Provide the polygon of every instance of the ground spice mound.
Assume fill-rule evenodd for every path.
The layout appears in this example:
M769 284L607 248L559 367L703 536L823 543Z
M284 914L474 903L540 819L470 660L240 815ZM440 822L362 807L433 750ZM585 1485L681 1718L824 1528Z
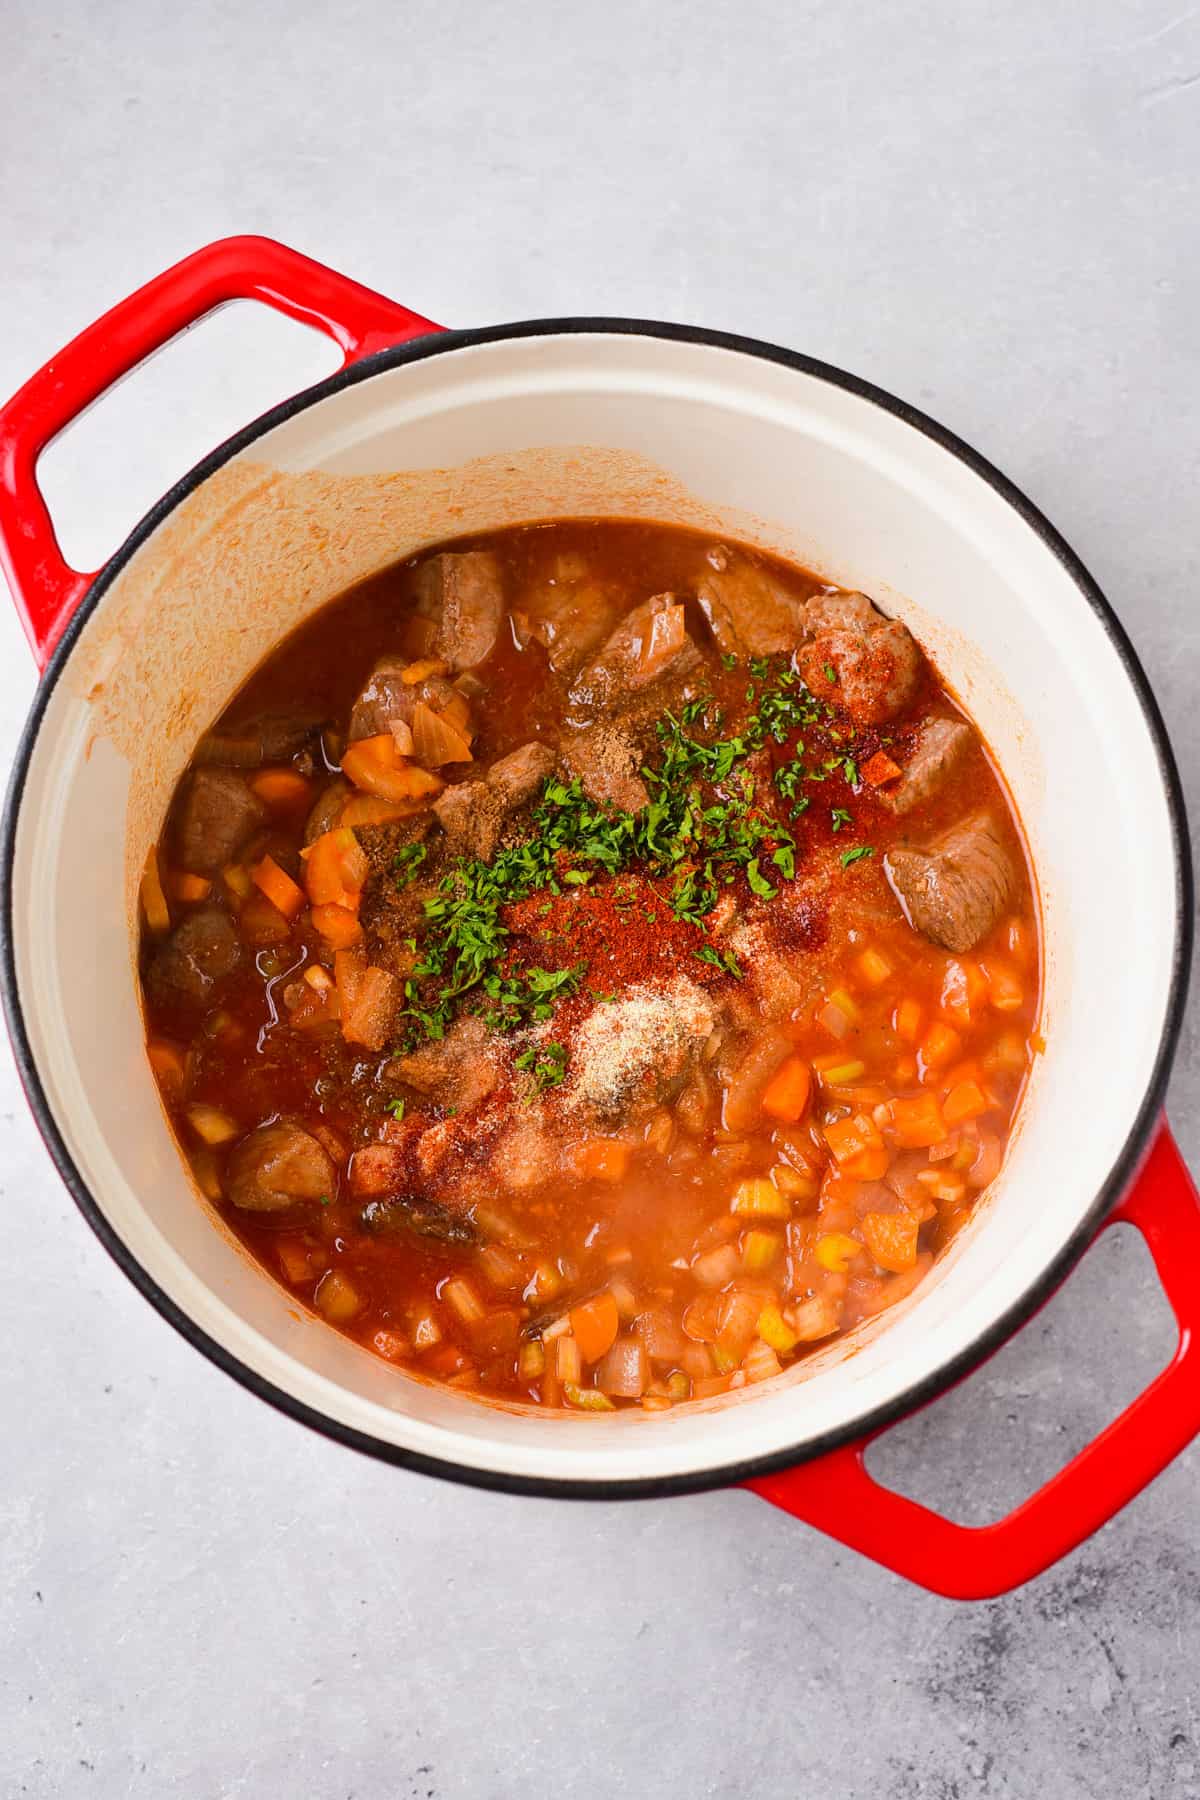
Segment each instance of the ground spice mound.
M670 905L671 879L657 883L643 875L632 873L597 879L585 886L566 888L556 896L542 891L504 909L503 920L512 935L509 961L514 969L529 965L553 968L586 964L585 985L594 992L621 995L632 982L670 981L683 968L700 985L708 985L722 973L694 956L706 940L696 926L676 918Z
M661 1088L671 1082L700 1051L716 1025L716 1011L710 998L690 979L677 975L664 989L637 983L615 1002L595 1006L576 1031L572 1046L570 1083L564 1097L568 1105L604 1114L614 1111L649 1080Z

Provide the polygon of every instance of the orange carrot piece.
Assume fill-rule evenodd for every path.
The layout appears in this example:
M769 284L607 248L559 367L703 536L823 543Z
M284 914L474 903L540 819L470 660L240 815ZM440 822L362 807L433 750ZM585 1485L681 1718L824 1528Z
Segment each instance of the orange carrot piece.
M619 1314L616 1302L611 1293L604 1292L570 1311L571 1330L577 1342L584 1361L590 1363L598 1362L608 1352L616 1338L619 1327Z
M919 1034L921 1021L921 1008L915 999L909 998L900 1003L893 1016L893 1028L902 1041L909 1043L916 1043Z
M864 1157L874 1161L878 1152L883 1152L885 1170L887 1166L886 1150L877 1126L866 1114L860 1113L832 1122L824 1127L824 1134L830 1150L842 1173L853 1175L858 1173L854 1166Z
M339 816L339 825L350 828L361 826L373 826L397 822L425 809L425 802L420 800L395 801L382 799L375 795L367 794L356 794L346 801Z
M575 1147L573 1161L579 1178L615 1183L623 1179L627 1171L631 1155L631 1147L626 1143L618 1139L590 1138Z
M1016 971L1002 962L990 960L986 967L986 980L988 993L992 1007L1000 1011L1015 1011L1022 1005L1024 998L1024 988Z
M347 748L342 759L343 774L357 787L382 799L392 801L414 800L434 796L445 786L441 778L400 756L391 732L356 741Z
M349 909L335 902L313 907L311 914L313 925L320 935L336 950L345 950L360 942L363 935L357 914Z
M401 681L407 685L416 685L427 678L448 675L449 667L445 660L427 657L418 659L401 670Z
M921 1045L921 1055L924 1062L930 1069L948 1064L962 1054L962 1039L957 1031L935 1020L930 1026Z
M308 804L312 792L310 782L295 769L284 767L262 769L252 776L249 784L253 791L272 808L283 811L297 811Z
M910 1098L896 1098L891 1103L892 1129L898 1146L902 1148L924 1148L942 1142L948 1136L947 1121L935 1094L926 1093Z
M147 855L140 887L140 897L148 929L157 935L170 929L171 918L159 871L157 845L151 845Z
M807 1111L811 1090L811 1074L808 1064L798 1057L793 1056L786 1059L768 1084L761 1102L762 1110L771 1117L787 1123L797 1123Z
M902 777L903 770L885 751L880 750L875 753L859 769L863 780L873 788Z
M862 1231L868 1250L878 1266L895 1274L905 1273L916 1264L919 1226L915 1215L905 1211L894 1213L870 1212L862 1219Z
M195 903L205 900L211 891L212 884L211 880L188 872L177 871L170 874L167 884L172 897L184 903Z
M306 904L305 892L275 861L271 856L267 855L251 871L251 879L254 884L287 919L294 919Z
M304 862L304 879L309 900L315 906L335 904L357 912L369 869L367 858L351 829L340 827L318 837L301 855Z
M952 1087L946 1097L943 1110L947 1124L953 1126L978 1117L989 1110L989 1102L979 1084L972 1080L965 1080Z

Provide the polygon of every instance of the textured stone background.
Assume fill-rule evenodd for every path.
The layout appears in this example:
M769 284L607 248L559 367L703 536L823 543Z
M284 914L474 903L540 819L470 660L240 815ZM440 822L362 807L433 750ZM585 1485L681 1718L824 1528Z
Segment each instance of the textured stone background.
M0 0L0 392L6 393L103 307L200 242L235 229L274 233L451 324L580 311L680 318L777 339L863 373L935 413L1010 472L1065 530L1116 604L1158 686L1194 807L1200 787L1197 428L1200 417L1200 15L1177 0L1009 0L603 6L389 1L70 5ZM612 1795L1178 1800L1200 1794L1200 1454L1193 1449L1094 1541L1030 1589L994 1604L958 1607L918 1593L741 1493L624 1507L539 1503L464 1492L373 1466L277 1417L214 1372L151 1313L91 1240L40 1149L5 1053L0 1070L0 1180L7 1223L0 1300L0 1792L7 1796L320 1796L320 1800ZM1046 1314L980 1376L889 1440L879 1462L896 1484L974 1520L1013 1504L1130 1396L1170 1349L1166 1311L1138 1241L1109 1235ZM139 511L221 434L329 366L324 345L244 310L207 326L100 409L44 465L66 537L85 565L113 548ZM34 683L19 632L0 608L0 756L7 762ZM1172 1116L1194 1164L1200 1159L1200 1058L1192 1022L1171 1088Z

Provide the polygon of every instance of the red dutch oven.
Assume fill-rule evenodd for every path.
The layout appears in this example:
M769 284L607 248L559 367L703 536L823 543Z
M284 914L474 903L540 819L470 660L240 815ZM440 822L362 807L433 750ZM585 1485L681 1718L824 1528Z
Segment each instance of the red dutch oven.
M3 991L19 1071L51 1155L88 1221L119 1264L164 1316L216 1363L274 1405L338 1440L406 1467L508 1491L579 1497L645 1497L738 1483L914 1581L953 1597L991 1596L1038 1574L1112 1516L1200 1430L1200 1204L1159 1109L1185 1000L1192 939L1192 874L1180 785L1158 708L1125 633L1080 562L1028 500L969 447L891 395L809 358L736 336L644 321L579 318L449 332L309 259L261 238L214 243L158 277L87 329L0 410L0 556L43 677L17 756L3 828ZM772 1382L667 1414L552 1419L409 1380L306 1315L245 1254L186 1178L146 1063L135 973L138 872L196 738L275 642L344 587L438 539L537 518L600 515L671 521L752 541L865 591L911 624L982 728L1008 780L1031 842L1043 914L1045 1039L1001 1177L916 1295ZM984 1529L964 1528L878 1485L863 1465L872 1438L978 1364L1042 1304L1099 1231L1120 1220L1143 1232L1180 1327L1173 1361L1110 1427L1015 1512ZM98 573L66 566L36 480L39 453L112 384L186 327L232 299L255 299L328 334L345 354L342 370L246 427L176 484Z

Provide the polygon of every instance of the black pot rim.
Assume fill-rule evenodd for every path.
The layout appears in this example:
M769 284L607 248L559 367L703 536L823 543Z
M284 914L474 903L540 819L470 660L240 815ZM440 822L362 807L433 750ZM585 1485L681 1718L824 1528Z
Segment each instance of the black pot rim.
M1124 628L1081 560L1028 497L973 448L925 414L873 384L811 357L745 336L650 320L570 316L437 333L383 350L337 372L263 414L202 459L153 506L90 585L47 666L19 742L0 826L0 993L22 1083L50 1154L76 1204L110 1256L157 1311L208 1360L273 1407L328 1438L391 1464L467 1485L514 1494L592 1500L653 1498L725 1487L793 1467L878 1431L937 1396L991 1354L1038 1309L1082 1254L1107 1212L1124 1193L1149 1145L1181 1029L1193 948L1194 880L1182 783L1156 697ZM75 1164L50 1108L28 1037L17 980L13 924L15 835L30 762L46 707L86 623L117 575L169 514L208 477L272 429L330 396L392 368L504 339L581 334L637 336L724 349L785 366L869 401L951 453L1006 501L1051 551L1099 619L1124 666L1154 744L1171 819L1176 875L1176 913L1171 985L1153 1070L1127 1140L1084 1218L1019 1299L953 1358L885 1405L793 1448L676 1475L589 1481L525 1476L436 1458L392 1444L333 1419L265 1380L197 1325L156 1283L110 1225Z

